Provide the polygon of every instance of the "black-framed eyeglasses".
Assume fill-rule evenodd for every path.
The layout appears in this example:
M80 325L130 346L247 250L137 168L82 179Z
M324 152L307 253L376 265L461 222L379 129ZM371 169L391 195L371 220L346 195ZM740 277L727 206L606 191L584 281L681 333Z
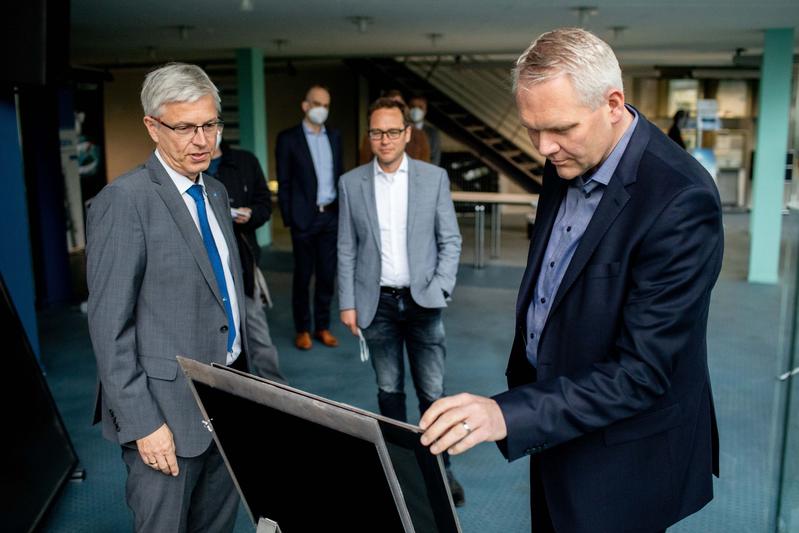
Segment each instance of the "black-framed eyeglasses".
M224 126L224 122L220 119L212 121L199 125L181 123L173 126L166 123L156 117L149 117L165 127L175 132L176 135L187 139L192 138L196 135L197 131L201 129L206 137L211 137L216 135L218 131L222 130Z
M387 130L375 129L369 129L367 133L370 139L376 141L381 141L384 135L390 140L397 140L408 127L407 125L401 129L391 129Z

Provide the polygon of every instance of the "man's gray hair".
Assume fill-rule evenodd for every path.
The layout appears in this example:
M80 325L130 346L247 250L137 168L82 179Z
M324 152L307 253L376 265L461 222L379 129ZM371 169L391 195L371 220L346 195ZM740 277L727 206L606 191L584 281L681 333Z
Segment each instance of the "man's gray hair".
M159 117L162 113L164 104L180 102L194 102L207 95L212 95L216 103L217 112L221 112L221 102L218 90L205 72L199 67L195 65L175 62L167 64L148 73L143 83L141 94L141 102L145 116Z
M540 35L519 57L512 71L513 92L565 75L569 76L575 90L583 103L594 110L603 102L608 90L615 89L623 91L623 85L620 66L616 57L610 46L591 32L578 28L560 28Z

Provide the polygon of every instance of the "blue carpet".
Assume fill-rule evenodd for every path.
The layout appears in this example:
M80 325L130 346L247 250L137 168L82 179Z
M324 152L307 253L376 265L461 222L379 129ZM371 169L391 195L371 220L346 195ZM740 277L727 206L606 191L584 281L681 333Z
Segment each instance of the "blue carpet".
M773 442L776 431L775 389L778 357L784 347L778 342L787 322L783 312L784 286L753 285L745 282L748 216L726 216L727 250L722 277L713 295L709 329L709 360L721 436L721 478L715 481L716 498L705 509L668 530L674 532L747 533L765 531L775 495L773 478L776 466ZM96 378L84 315L71 307L40 315L42 358L48 370L48 381L87 475L86 481L68 483L43 524L44 532L115 532L131 530L131 516L124 503L124 471L117 447L101 439L99 428L89 426ZM504 390L504 368L513 332L513 307L523 269L519 266L491 265L479 271L463 263L451 307L444 313L448 342L446 390L449 394L464 391L487 395ZM283 251L268 251L262 260L276 305L267 313L284 372L295 387L376 412L376 387L371 367L359 361L357 341L334 320L333 332L342 340L339 349L316 347L307 353L294 349L290 307L291 253ZM458 510L464 532L529 532L527 460L507 464L493 445L485 444L453 460L454 471L466 489L466 506ZM244 514L240 511L236 532L253 531ZM409 416L416 417L415 400L408 376Z

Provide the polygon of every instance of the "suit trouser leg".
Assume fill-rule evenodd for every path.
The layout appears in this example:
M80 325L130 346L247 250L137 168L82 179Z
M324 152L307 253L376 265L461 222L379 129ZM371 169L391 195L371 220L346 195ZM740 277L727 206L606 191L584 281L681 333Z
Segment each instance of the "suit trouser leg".
M541 460L540 456L532 456L530 459L530 495L531 517L531 529L532 533L555 533L548 507L541 472Z
M330 304L333 296L337 262L337 244L338 220L336 212L327 212L317 215L320 225L315 237L316 250L314 302L314 327L316 331L330 329Z
M216 445L212 444L205 458L205 465L192 493L189 514L189 532L228 532L233 530L239 503L239 495L235 489L221 453Z
M201 531L195 525L198 511L217 517L215 523L220 527L212 531L231 531L234 524L238 500L231 478L225 468L217 469L215 456L221 458L214 443L200 456L189 458L178 457L179 475L175 477L164 474L144 464L136 448L122 447L122 455L128 474L126 485L126 500L134 515L135 531L139 533L182 533L190 531ZM195 490L202 479L202 487L195 497ZM208 484L214 485L212 491L203 489Z
M245 297L245 305L247 316L247 335L250 360L250 372L258 376L285 383L286 379L279 368L278 352L272 341L266 315L259 288L256 283L253 298Z
M296 332L310 331L311 323L309 287L314 267L316 250L314 244L314 236L311 228L302 232L292 228L291 233L293 250L294 268L292 286L292 309L295 328Z

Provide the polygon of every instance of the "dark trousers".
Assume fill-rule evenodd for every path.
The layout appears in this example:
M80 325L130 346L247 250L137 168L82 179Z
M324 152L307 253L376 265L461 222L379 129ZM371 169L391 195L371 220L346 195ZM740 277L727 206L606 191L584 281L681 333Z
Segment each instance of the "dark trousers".
M188 458L178 457L179 475L174 478L144 464L136 448L122 447L122 455L127 470L126 497L128 505L133 512L136 532L170 533L199 532L228 532L234 529L239 497L217 446L212 442L209 448L200 456Z
M430 309L419 306L411 297L410 291L406 289L395 294L382 292L374 319L362 333L367 342L378 386L378 404L381 415L405 422L407 418L404 392L405 362L404 352L407 348L409 366L417 397L420 414L425 412L433 402L444 395L445 333L441 309ZM444 464L449 467L449 455L444 453Z
M309 288L312 276L315 276L313 323L313 330L318 331L330 328L330 303L333 295L337 258L337 242L338 220L336 211L327 211L323 213L315 213L313 223L306 229L301 231L294 228L291 231L294 261L294 270L292 290L292 305L295 328L296 332L311 331L310 293Z

